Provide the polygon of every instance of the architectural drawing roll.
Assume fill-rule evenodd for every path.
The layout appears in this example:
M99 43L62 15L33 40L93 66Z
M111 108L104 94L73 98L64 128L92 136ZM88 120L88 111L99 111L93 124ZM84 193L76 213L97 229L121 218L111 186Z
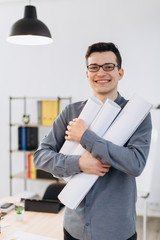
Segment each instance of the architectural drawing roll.
M93 121L102 107L103 105L103 103L101 101L94 97L90 97L84 107L82 111L79 116L79 118L83 119L88 127L89 126ZM71 155L78 145L79 143L71 141L68 141L66 140L63 145L60 151L60 153L67 154Z
M121 109L120 106L111 100L109 99L108 98L99 112L97 116L90 126L89 129L96 133L98 136L102 137L110 126L116 117L118 113L119 113ZM86 150L79 144L73 153L73 155L82 155Z
M93 131L98 135L101 137L102 137L114 120L117 115L120 111L121 110L120 106L111 100L109 99L107 99L103 106L100 110L96 117L90 126L89 129ZM86 150L80 145L82 144L78 144L77 148L76 148L72 154L73 155L82 155ZM71 176L63 179L67 182L73 177Z
M131 136L150 111L152 105L142 98L136 95L134 95L126 105L112 124L108 131L104 134L103 138L116 144L122 147ZM89 191L94 184L98 178L98 176L96 175L82 173L73 176L58 196L61 202L69 208L72 209L76 209L77 207Z

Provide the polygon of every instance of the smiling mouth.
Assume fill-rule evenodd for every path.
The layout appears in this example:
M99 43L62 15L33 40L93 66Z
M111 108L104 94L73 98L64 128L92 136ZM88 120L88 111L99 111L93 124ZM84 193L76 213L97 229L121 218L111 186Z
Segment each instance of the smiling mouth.
M107 83L111 81L112 80L94 80L94 82L99 83Z

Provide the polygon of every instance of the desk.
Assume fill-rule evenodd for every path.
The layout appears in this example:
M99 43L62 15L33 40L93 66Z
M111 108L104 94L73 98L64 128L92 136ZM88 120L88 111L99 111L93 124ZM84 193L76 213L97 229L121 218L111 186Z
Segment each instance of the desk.
M4 216L4 218L1 222L2 227L0 236L0 240L1 240L6 237L17 231L25 231L33 234L37 234L52 238L55 238L59 240L63 240L63 228L62 224L63 222L63 218L64 208L57 214L50 213L30 212L25 212L25 217L23 221L17 221L16 219L15 212L13 209L11 212ZM15 200L13 197L10 197L6 198L0 199L0 203L9 202L15 202Z

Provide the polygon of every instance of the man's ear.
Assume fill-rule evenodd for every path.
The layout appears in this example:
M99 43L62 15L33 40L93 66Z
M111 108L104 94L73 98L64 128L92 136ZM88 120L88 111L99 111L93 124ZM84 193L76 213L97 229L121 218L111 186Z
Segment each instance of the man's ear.
M121 68L119 71L119 80L121 80L123 78L124 74L124 69Z

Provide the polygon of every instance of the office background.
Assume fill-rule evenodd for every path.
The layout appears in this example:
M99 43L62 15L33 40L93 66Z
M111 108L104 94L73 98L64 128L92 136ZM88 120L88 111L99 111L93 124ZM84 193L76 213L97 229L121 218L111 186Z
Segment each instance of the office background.
M9 192L9 96L72 96L73 101L83 100L92 94L86 77L85 54L87 48L90 44L101 41L110 41L115 43L119 48L122 55L123 65L125 72L124 78L119 82L119 92L127 98L132 96L134 92L139 94L155 105L160 104L160 96L159 92L160 86L159 80L160 70L159 64L160 60L160 50L159 46L160 40L160 18L159 14L160 4L159 0L137 0L133 1L127 0L112 0L114 1L103 0L32 0L31 3L36 6L38 18L46 24L50 30L54 41L51 45L45 46L20 46L8 44L5 40L9 33L11 27L14 22L23 17L24 10L24 6L30 2L26 0L0 0L0 81L1 85L0 90L0 109L1 113L0 128L1 137L0 146L0 197L7 196ZM160 202L160 191L157 193L159 179L155 179L154 194L155 201ZM31 191L38 190L40 193L44 191L43 184L39 185L38 184L34 187L30 186ZM17 184L17 191L22 191L23 185Z

